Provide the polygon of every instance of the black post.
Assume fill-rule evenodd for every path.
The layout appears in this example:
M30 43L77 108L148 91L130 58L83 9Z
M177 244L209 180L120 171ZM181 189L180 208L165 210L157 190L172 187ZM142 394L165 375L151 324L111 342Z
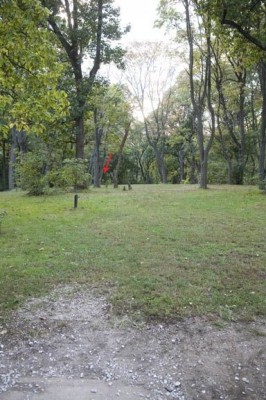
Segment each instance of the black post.
M74 196L74 208L77 208L78 204L78 196L76 193Z

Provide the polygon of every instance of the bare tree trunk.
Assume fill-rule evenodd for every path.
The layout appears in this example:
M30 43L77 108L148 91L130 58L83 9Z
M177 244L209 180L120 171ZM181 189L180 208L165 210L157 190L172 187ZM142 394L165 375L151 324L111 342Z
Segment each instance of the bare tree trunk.
M95 146L94 150L93 169L93 177L94 187L100 187L100 182L101 176L100 169L101 171L100 154L100 147L101 143L102 129L98 127L95 127L94 134L95 143L94 146Z
M84 129L83 118L83 114L82 114L75 118L76 141L76 150L75 154L76 158L84 159Z
M237 165L236 184L241 185L242 185L244 181L245 161L245 150L246 146L245 131L245 105L244 107L245 99L245 84L243 80L240 82L239 101L239 105L238 122L240 137L239 145L238 150Z
M154 143L152 144L150 143L153 149L156 161L157 164L160 177L161 183L166 184L167 182L167 173L163 154L159 151L158 146Z
M144 183L148 183L148 179L144 171L144 167L142 161L142 157L145 152L146 148L145 150L143 150L141 154L137 157L138 161L138 164L140 168L141 176L143 180Z
M16 162L17 162L16 152L17 148L21 157L25 154L27 150L27 145L26 147L27 140L25 131L17 131L16 128L12 128L11 133L11 144L9 152L9 161L8 182L8 186L9 190L13 190L15 186L15 175L14 170Z
M161 183L166 184L167 182L167 172L164 160L164 152L159 150L158 145L158 139L159 141L161 135L158 135L158 136L154 141L151 137L149 130L148 122L146 120L144 124L145 126L145 130L147 138L149 144L152 148L154 153L160 177Z
M181 182L183 181L185 177L184 162L184 148L182 144L181 146L178 153L179 164L180 176L179 181Z
M188 0L182 0L185 7L187 35L189 47L189 68L190 92L193 111L194 124L198 142L200 163L200 174L199 187L203 189L207 189L207 184L208 180L207 176L208 168L208 160L209 152L213 142L215 125L214 120L214 113L211 104L211 54L210 31L210 19L209 15L205 21L205 31L207 38L207 53L205 57L205 65L202 65L202 73L199 92L196 93L194 78L194 44L193 31L191 26L190 11L190 5ZM205 109L206 101L208 102L208 106L211 116L211 135L207 140L204 134L203 117Z
M13 190L15 186L14 169L16 161L16 155L15 151L17 146L16 135L16 129L14 128L12 128L11 133L11 144L9 152L9 163L8 182L8 186L9 190Z
M113 182L114 188L118 188L118 174L120 166L122 159L123 151L129 132L131 123L129 123L125 130L122 140L119 147L118 156L118 160L115 168L113 172Z
M2 160L2 176L3 190L6 190L8 187L8 177L7 168L6 151L6 141L4 140L3 139L2 144L3 157Z
M259 159L259 188L265 190L266 182L265 184L266 174L265 162L266 142L266 63L263 61L261 61L259 66L260 76L260 80L262 96L263 100L262 104L261 121L260 136Z
M227 168L228 174L227 183L230 185L232 185L233 181L233 172L232 161L229 157L227 160Z
M99 125L101 125L101 118L103 117L103 113L97 108L95 108L94 111L94 151L93 156L92 171L94 187L100 187L100 184L102 176L102 171L103 163L101 163L100 156L100 147L102 142L102 138L104 133L103 128Z

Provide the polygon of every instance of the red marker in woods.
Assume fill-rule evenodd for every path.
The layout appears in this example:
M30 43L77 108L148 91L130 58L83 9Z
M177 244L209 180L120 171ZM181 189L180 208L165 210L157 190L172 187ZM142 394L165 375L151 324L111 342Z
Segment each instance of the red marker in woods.
M103 170L104 174L108 172L110 168L109 169L109 165L111 161L112 157L112 153L109 153L106 161L103 167Z

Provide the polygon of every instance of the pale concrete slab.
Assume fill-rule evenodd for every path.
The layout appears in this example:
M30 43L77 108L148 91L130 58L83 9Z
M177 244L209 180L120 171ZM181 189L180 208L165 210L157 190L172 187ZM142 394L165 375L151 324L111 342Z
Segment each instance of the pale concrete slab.
M29 377L27 378L20 379L15 386L6 392L0 395L1 400L118 400L119 398L125 400L129 400L146 399L148 395L147 391L140 387L126 385L118 381L111 382L111 384L103 381L90 379L75 379L59 378L37 379Z

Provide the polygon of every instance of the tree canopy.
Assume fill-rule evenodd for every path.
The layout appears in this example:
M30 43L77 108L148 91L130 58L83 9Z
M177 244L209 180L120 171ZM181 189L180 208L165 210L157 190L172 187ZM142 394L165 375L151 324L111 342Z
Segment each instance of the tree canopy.
M45 123L53 121L65 114L67 105L66 94L58 89L57 84L63 68L57 61L57 52L50 34L45 27L45 21L48 15L48 10L43 8L38 0L14 0L10 1L2 0L0 6L0 109L2 125L1 131L7 133L10 127L14 126L20 130L24 129L28 132L40 133L45 130Z
M119 182L199 183L199 187L206 188L208 183L227 183L234 184L257 183L263 190L266 185L266 76L265 41L266 34L265 7L264 1L200 0L161 0L156 25L174 32L171 43L131 43L126 50L121 47L120 40L129 28L120 26L120 12L113 0L1 0L0 8L0 186L12 189L16 184L27 188L30 181L35 185L33 192L43 193L47 189L60 188L71 183L86 187L90 181L97 187L111 179L117 188ZM100 72L103 64L116 65L123 73L120 83L110 80Z

